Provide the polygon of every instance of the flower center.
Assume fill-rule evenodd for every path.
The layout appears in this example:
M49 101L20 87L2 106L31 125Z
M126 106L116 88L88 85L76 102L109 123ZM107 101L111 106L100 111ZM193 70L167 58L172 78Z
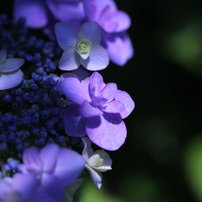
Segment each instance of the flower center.
M85 59L84 60L88 58L89 56L92 45L91 41L86 38L82 36L78 37L76 48L77 53L83 58L81 59Z
M95 168L96 167L102 166L104 163L104 159L99 156L101 155L97 154L95 154L91 156L88 160L88 165Z

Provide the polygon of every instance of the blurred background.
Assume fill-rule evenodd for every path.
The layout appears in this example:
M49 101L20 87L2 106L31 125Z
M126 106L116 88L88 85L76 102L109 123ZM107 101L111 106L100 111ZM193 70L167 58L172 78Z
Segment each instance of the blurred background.
M109 67L101 72L106 82L116 82L121 90L127 91L132 97L136 103L136 107L132 114L124 120L128 129L128 135L125 143L119 150L109 153L113 161L113 170L103 174L103 185L100 192L96 189L90 180L89 173L84 173L86 178L83 184L77 193L75 200L77 202L202 202L202 0L116 0L118 8L128 13L132 19L132 25L128 32L135 48L135 55L125 66L121 67L111 63ZM5 4L10 7L13 1L6 1ZM2 6L0 11L6 11L6 7Z
M132 1L128 0L116 0L118 8L127 12L132 17L132 25L129 31L135 50L135 56L125 66L121 67L113 65L102 72L106 81L110 81L117 82L119 88L128 92L133 98L136 104L136 108L130 116L124 120L128 128L128 136L124 145L120 150L110 153L113 160L113 170L104 174L103 188L110 197L109 202L202 202L202 0L136 0Z
M118 8L128 13L132 19L132 24L129 32L135 51L134 57L125 66L121 67L111 64L109 68L101 72L107 82L112 81L117 83L119 88L128 92L133 98L136 104L136 108L130 116L125 119L128 129L128 135L125 144L117 151L109 153L113 160L113 170L103 174L103 187L101 193L93 192L97 197L96 200L81 200L81 202L93 201L98 202L192 202L202 202L202 0L136 0L132 1L128 0L116 0ZM101 198L102 192L106 192L108 199Z

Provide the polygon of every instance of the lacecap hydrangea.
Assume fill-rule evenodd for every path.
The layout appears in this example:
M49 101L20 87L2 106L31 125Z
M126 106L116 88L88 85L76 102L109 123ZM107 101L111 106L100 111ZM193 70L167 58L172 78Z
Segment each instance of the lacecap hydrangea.
M14 19L8 14L0 14L0 144L0 201L9 202L37 202L41 201L50 202L73 201L74 194L84 180L83 170L88 169L93 183L97 188L101 189L103 177L102 173L112 169L112 159L106 150L114 151L120 148L126 140L127 134L127 129L123 120L131 114L135 106L133 99L127 92L119 89L116 83L105 83L104 79L99 71L109 67L111 62L121 66L125 65L133 55L132 43L127 32L131 24L130 17L123 11L118 10L117 6L113 0L44 0L14 0L12 7ZM93 146L100 148L94 151Z

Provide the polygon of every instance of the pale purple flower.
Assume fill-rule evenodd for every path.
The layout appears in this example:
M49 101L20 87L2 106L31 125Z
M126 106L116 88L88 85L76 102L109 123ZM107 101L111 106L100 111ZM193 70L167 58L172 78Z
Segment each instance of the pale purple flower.
M97 23L88 21L82 25L79 29L71 25L60 22L55 25L55 32L57 41L59 45L64 51L58 65L61 70L75 70L81 65L87 69L92 71L99 70L106 68L109 62L109 58L107 53L105 49L101 46L99 44L101 40L101 34L99 26Z
M62 22L70 24L79 27L85 22L89 21L93 21L99 24L102 29L102 39L101 43L108 53L110 60L117 64L121 66L125 65L127 61L133 57L134 51L132 43L127 31L130 27L131 23L131 20L128 14L123 11L119 11L114 0L53 0L28 0L15 0L14 5L14 15L16 19L22 16L25 17L28 26L35 28L45 28L44 30L47 35L54 32L53 26L57 22Z
M0 51L0 90L4 90L12 88L17 86L22 82L23 76L23 72L19 69L24 63L25 62L24 59L18 58L7 58L7 51L3 49L3 50Z
M97 22L103 30L102 35L102 43L103 45L106 49L109 55L109 58L115 63L121 66L125 65L126 62L133 57L134 51L132 43L126 31L130 27L131 23L131 20L129 16L125 12L118 10L117 6L113 0L83 0L85 13L88 20Z
M64 188L74 182L81 172L83 170L85 162L80 154L70 149L64 148L60 148L58 145L50 143L40 150L35 147L31 147L25 150L23 154L23 163L20 168L22 173L27 174L34 175L37 180L38 180L38 184L37 191L33 200L33 202L37 202L42 199L48 201L58 201L62 200L63 196Z
M66 97L66 99L72 103L67 108L64 113L63 117L66 131L67 135L81 137L87 134L91 141L100 147L107 150L117 150L125 141L126 136L127 132L125 124L122 120L128 116L132 112L134 108L134 102L128 93L117 89L117 85L115 83L111 83L105 84L102 77L98 72L94 72L88 79L82 80L80 83L79 79L74 76L70 75L68 78L66 74L66 76L61 82L56 85L56 89L62 92Z
M23 17L26 19L26 25L33 28L45 28L45 27L51 30L51 29L55 22L61 21L63 22L70 23L68 22L75 23L73 24L80 26L83 21L85 14L84 15L83 5L82 1L78 0L24 0L15 0L14 3L13 10L13 14L16 19Z
M84 148L82 154L86 162L85 167L89 170L91 177L92 180L95 186L99 189L101 188L102 184L102 176L101 172L105 172L112 169L111 167L112 165L112 161L108 153L103 150L98 150L94 152L93 153L93 149L91 147L91 141L86 137L82 138L82 139L84 146Z
M0 182L0 201L5 202L25 202L29 201L32 202L32 198L34 197L37 187L38 184L36 178L32 175L26 175L18 173L11 178L12 177L6 177L1 179Z

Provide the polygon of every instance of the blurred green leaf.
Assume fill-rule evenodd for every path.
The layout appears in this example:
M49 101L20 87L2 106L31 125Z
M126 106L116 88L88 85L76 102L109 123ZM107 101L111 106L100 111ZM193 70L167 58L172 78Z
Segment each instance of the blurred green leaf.
M176 30L167 35L164 40L163 47L164 50L166 55L173 61L181 65L189 70L202 74L202 26L202 22L194 19L192 21L190 20L183 24Z
M81 193L80 193L78 202L125 202L119 198L115 196L113 196L108 193L102 188L100 189L102 190L98 190L90 180L89 182L86 178L85 181L82 187Z
M190 183L191 188L198 199L200 201L202 201L202 134L199 136L194 138L189 142L187 146L184 154L185 164L185 172L189 185Z
M124 199L128 202L170 202L169 198L168 197L164 195L164 192L162 184L157 180L148 174L140 171L136 171L137 174L135 174L125 179L123 183L122 184L121 190L122 190L124 195Z

